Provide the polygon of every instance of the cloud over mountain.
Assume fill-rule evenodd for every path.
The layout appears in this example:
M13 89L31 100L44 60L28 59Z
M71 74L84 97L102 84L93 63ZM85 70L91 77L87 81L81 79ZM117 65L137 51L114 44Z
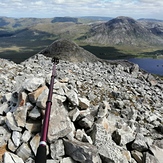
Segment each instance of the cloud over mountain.
M1 10L1 16L23 17L45 17L66 16L81 16L88 15L109 16L116 17L120 15L124 15L129 16L136 18L146 17L151 18L163 19L162 9L163 7L163 1L161 0L154 1L148 0L122 0L124 1L118 0L98 0L100 1L94 0L83 0L79 1L73 0L35 0L36 1L28 0L30 1L22 0L3 0L0 2Z

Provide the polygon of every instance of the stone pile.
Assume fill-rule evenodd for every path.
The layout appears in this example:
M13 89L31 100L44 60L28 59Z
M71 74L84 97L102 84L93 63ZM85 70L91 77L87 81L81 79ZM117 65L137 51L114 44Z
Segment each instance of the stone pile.
M57 67L57 73L58 75L53 88L53 103L51 113L48 136L47 155L47 162L50 163L126 163L163 163L162 155L163 151L163 105L163 82L162 80L140 70L138 65L116 63L100 62L91 63L86 62L74 63L61 60ZM48 86L50 81L52 64L51 59L39 54L20 64L17 64L1 59L0 72L0 149L1 161L5 163L33 163L35 158L36 153L40 138L40 133L47 100L48 90Z

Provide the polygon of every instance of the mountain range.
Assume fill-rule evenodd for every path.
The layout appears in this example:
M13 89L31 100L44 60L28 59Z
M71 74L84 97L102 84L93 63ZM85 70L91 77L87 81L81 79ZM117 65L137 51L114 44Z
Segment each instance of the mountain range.
M4 57L8 56L10 58L14 54L24 54L24 56L29 56L35 54L45 48L49 45L56 40L61 39L67 39L73 41L79 45L85 47L88 45L92 47L86 50L94 49L90 52L98 52L93 47L99 47L98 57L105 52L99 52L104 47L113 47L117 51L124 55L129 54L136 54L149 53L155 54L159 50L162 54L163 36L163 21L159 20L147 19L140 19L136 20L132 18L128 17L121 16L116 18L104 17L88 17L76 18L66 17L44 18L20 18L20 19L4 17L0 17L0 57ZM109 51L107 55L111 55L113 53Z

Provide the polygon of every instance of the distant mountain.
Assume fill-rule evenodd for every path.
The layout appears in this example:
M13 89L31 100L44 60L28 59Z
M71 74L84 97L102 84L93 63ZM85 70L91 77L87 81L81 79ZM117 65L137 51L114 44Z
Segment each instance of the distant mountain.
M56 17L50 22L54 23L59 22L71 22L78 23L78 18L68 17Z
M8 18L4 17L0 17L0 27L2 27L7 26L10 22L9 23Z
M86 23L100 21L108 21L112 19L111 17L104 17L90 16L86 16L84 17L62 17L46 18L20 18L4 17L0 17L0 27L17 28L24 28L33 26L37 24L43 23L45 24L49 23L66 22L82 23Z
M114 18L110 17L106 17L94 16L84 16L79 18L86 19L96 21L108 21Z
M25 28L35 25L39 23L47 23L51 22L52 19L48 18L18 18L4 17L0 17L0 27L17 28Z
M150 19L149 17L149 19L145 18L142 18L138 19L138 21L142 21L153 22L163 22L163 20L154 19Z
M104 45L144 45L153 44L151 45L159 44L163 44L163 40L158 37L152 33L150 29L149 29L144 26L139 22L131 18L122 16L111 20L105 23L102 23L98 25L93 26L85 38L88 43L96 43Z
M87 16L83 17L62 17L46 18L20 18L4 17L0 17L0 27L11 28L24 28L33 26L37 24L44 23L42 24L54 23L61 22L65 22L82 23L86 23L100 21L108 21L112 19L113 18L107 17L98 17Z
M139 22L148 29L154 34L158 36L161 36L163 39L163 20L151 19L139 19Z

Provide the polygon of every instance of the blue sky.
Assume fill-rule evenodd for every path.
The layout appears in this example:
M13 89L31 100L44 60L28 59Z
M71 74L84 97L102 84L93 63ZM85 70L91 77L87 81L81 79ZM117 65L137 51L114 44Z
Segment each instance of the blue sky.
M15 17L19 18L20 17L29 17L46 18L50 18L58 16L69 16L73 17L82 16L103 16L107 17L128 16L136 19L141 18L149 18L162 19L163 21L163 0L0 0L0 16Z

